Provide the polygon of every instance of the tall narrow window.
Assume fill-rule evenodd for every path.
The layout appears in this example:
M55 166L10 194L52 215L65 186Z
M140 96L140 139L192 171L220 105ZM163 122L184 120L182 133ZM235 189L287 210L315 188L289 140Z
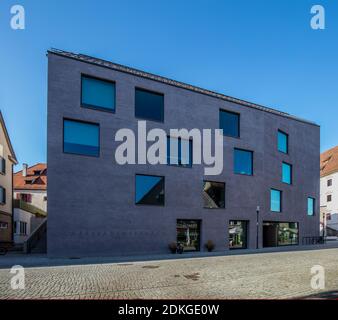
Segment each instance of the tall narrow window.
M82 155L94 156L99 157L99 125L90 123L83 122L72 120L64 120L64 141L63 148L65 153L77 154Z
M82 76L81 82L82 80L81 104L82 106L96 109L114 112L115 110L115 83L86 76Z
M328 179L330 180L327 180L327 185L328 187L332 186L332 179Z
M141 175L137 174L136 177L136 182L135 203L138 204L153 205L157 205L164 206L164 177L156 176L145 175Z
M164 95L159 93L152 92L147 90L136 88L135 93L135 117L153 121L164 122Z
M278 131L278 151L282 152L283 153L288 154L288 135L285 133L279 130Z
M0 173L5 174L6 172L6 160L2 157L0 155Z
M253 153L254 152L245 150L239 149L234 149L234 172L237 174L249 175L253 175Z
M4 187L0 186L0 204L6 204L6 189Z
M313 216L315 213L315 199L310 197L307 200L307 213L309 216Z
M271 202L270 206L270 210L274 212L281 212L281 197L282 193L280 190L272 189L271 188L270 195L270 202Z
M236 113L223 110L220 110L219 115L219 128L224 130L223 131L223 135L225 136L236 137L236 138L240 136L240 115Z
M332 200L332 195L327 195L327 202L331 202Z
M167 137L167 164L170 165L174 165L186 167L192 167L192 140L188 140L180 138L171 137Z
M288 184L292 184L292 165L291 165L287 163L283 162L282 165L282 182Z
M205 208L224 208L225 206L225 183L219 182L208 181L204 181L203 195L204 207Z

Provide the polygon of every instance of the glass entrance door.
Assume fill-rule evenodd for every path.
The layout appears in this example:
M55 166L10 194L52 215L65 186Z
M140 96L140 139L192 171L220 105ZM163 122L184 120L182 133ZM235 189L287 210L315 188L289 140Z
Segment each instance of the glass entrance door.
M183 245L184 251L200 251L200 220L177 220L177 243Z

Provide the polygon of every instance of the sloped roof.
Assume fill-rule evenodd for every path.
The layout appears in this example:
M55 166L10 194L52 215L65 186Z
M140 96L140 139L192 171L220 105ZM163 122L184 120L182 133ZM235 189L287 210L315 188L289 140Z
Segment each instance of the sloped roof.
M335 147L330 149L322 153L320 157L320 173L321 177L326 176L333 173L338 171L338 146Z
M220 99L263 111L288 118L305 123L313 125L318 126L316 123L297 117L291 115L287 113L274 109L250 102L236 98L212 91L188 84L150 73L126 66L122 65L109 61L89 56L83 54L79 54L57 49L53 48L46 53L51 53L57 55L65 57L83 62L107 68L141 77L151 80L178 87L184 89L207 95Z
M8 146L11 154L9 158L15 164L17 164L18 163L13 147L10 139L8 133L3 116L1 110L0 111L0 122L3 128L3 129Z
M25 178L22 174L22 170L14 174L13 186L14 190L47 190L47 165L44 163L39 163L33 166L32 166L27 169L27 175Z

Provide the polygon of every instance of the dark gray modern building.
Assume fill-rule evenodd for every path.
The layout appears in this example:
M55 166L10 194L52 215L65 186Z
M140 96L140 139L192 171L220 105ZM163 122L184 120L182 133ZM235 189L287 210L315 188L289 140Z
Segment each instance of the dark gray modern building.
M237 249L302 244L304 238L319 236L319 193L320 129L318 125L276 110L121 65L88 56L53 49L48 52L48 252L51 256L122 255L169 253L168 245L173 242L181 243L186 251L204 251L206 242L210 240L214 243L216 252ZM222 173L216 176L204 176L204 165L184 164L179 153L176 165L170 163L155 165L141 164L120 166L115 159L115 151L120 142L115 142L115 134L119 128L129 128L137 132L138 120L147 120L147 129L158 128L166 130L173 128L223 129L224 139L224 165ZM191 152L193 144L191 140L186 144ZM168 137L168 143L176 138Z

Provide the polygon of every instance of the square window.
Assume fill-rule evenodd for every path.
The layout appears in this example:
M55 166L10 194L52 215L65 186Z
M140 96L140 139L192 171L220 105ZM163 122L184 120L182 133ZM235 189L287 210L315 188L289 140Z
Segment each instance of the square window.
M208 181L204 181L203 194L204 208L224 208L225 206L225 183L219 182Z
M288 184L292 184L292 165L291 165L287 163L283 162L282 165L282 182Z
M309 216L313 216L315 213L315 199L310 197L308 197L307 202L307 213Z
M143 89L135 88L135 117L138 118L155 121L162 122L164 121L164 95L162 94L149 91Z
M180 138L171 137L167 137L167 164L170 165L175 165L185 167L192 167L192 140L188 140Z
M270 202L271 202L270 206L270 210L274 212L281 212L281 196L282 192L280 190L272 189L271 188L270 195Z
M81 79L82 83L81 90L81 104L83 107L87 107L96 109L101 110L115 112L115 83L111 82L86 76L82 76Z
M136 183L135 202L136 204L155 205L164 206L164 177L158 176L142 175L136 174Z
M236 174L249 175L253 175L253 153L254 152L245 150L239 149L234 149L234 171Z
M288 154L288 135L285 133L279 130L278 131L278 151L282 152L283 153Z
M239 125L240 127L240 115L236 113L223 110L220 110L219 115L219 128L224 130L223 131L223 135L226 136L234 137L238 138L240 135L240 130Z
M65 153L77 154L82 155L92 156L99 157L99 125L95 124L72 120L68 120L64 119L64 136L63 149Z

